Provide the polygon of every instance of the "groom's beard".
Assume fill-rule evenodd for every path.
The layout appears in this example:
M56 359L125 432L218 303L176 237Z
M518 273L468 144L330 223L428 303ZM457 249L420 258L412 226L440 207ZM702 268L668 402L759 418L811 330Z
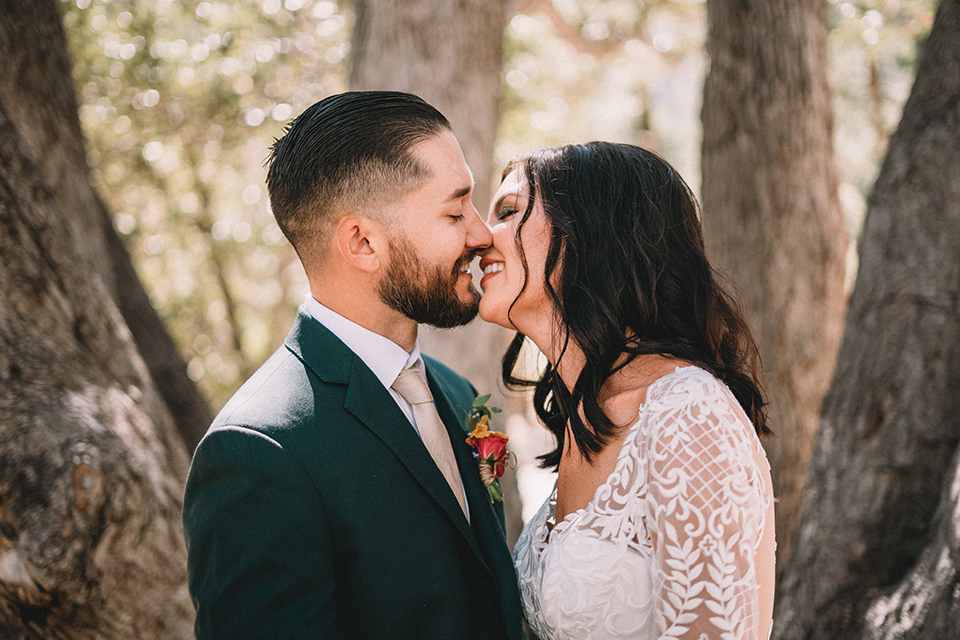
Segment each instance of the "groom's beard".
M403 238L390 241L390 261L385 274L378 285L379 294L384 303L419 323L432 325L441 328L449 328L464 325L471 321L478 313L480 295L471 282L469 289L470 299L463 301L457 292L457 283L463 267L473 259L473 252L466 252L449 272L440 267L429 267L419 258L411 245Z

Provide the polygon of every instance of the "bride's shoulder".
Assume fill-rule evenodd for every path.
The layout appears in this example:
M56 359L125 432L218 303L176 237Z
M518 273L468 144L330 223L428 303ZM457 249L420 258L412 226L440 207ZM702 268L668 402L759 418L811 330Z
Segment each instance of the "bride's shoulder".
M709 371L695 365L679 366L672 372L662 377L651 385L645 407L648 428L645 436L655 438L667 435L675 436L681 433L711 431L716 433L723 432L747 437L753 431L753 427L733 393L724 383Z
M682 365L658 379L650 385L647 396L647 404L652 406L658 403L675 404L689 404L705 402L730 401L736 403L736 399L726 385L712 373L696 365Z

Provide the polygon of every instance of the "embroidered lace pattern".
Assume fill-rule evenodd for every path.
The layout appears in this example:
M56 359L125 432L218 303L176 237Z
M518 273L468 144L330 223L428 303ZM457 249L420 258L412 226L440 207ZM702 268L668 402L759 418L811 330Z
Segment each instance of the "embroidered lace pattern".
M619 638L706 640L757 640L759 624L756 555L772 497L766 460L753 428L729 389L705 370L686 366L653 382L637 419L625 439L614 470L587 506L554 524L555 492L525 527L513 551L527 621L543 640Z

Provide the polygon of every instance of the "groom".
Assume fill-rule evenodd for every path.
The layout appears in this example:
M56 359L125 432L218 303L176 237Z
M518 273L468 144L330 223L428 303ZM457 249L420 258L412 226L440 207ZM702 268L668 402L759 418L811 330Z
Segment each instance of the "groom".
M391 92L351 92L330 97L306 109L275 144L268 165L267 184L276 221L297 252L309 279L310 293L283 345L243 386L224 407L195 453L186 488L183 518L187 544L189 589L197 611L196 634L199 640L219 638L521 639L520 603L514 571L504 537L502 504L491 504L464 436L463 419L476 394L470 383L441 364L420 354L417 339L418 322L447 327L465 324L476 315L479 298L467 269L475 253L490 244L491 235L471 203L472 176L445 117L414 95Z

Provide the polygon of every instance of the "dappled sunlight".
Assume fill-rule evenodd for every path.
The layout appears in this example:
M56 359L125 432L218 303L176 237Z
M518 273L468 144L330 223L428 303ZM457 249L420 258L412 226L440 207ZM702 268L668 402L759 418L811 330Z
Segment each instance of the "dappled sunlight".
M321 97L346 89L353 19L351 3L326 0L255 0L181 3L170 0L60 0L71 48L92 177L129 249L152 300L182 348L193 378L216 409L251 370L277 346L306 290L305 277L270 213L262 168L270 146L289 120ZM511 156L541 146L600 139L638 143L663 153L697 190L700 168L700 104L704 77L705 3L699 0L639 4L626 0L557 0L520 6L521 13L510 16L505 30L502 111L495 152L495 176ZM933 2L926 0L858 4L829 0L831 75L835 89L836 139L846 225L854 235L862 223L863 201L884 150L878 141L891 133L909 89L917 38L931 27ZM200 337L221 359L213 362L194 347Z
M304 278L288 272L295 259L268 209L263 166L273 139L281 134L286 122L323 95L345 89L351 15L335 2L304 0L256 2L188 2L117 0L93 3L79 0L62 4L66 29L74 54L82 125L87 139L91 177L114 216L116 230L124 237L152 300L182 348L191 375L214 406L219 406L255 365L264 359L283 337L278 325L288 325L306 290ZM286 296L285 285L295 290Z

